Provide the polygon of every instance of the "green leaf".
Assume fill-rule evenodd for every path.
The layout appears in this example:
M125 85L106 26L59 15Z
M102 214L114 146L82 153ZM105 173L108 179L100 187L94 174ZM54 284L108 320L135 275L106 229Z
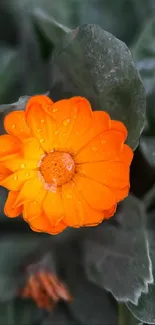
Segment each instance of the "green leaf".
M33 14L34 20L41 31L42 31L44 35L51 43L56 45L62 42L64 38L71 30L69 28L58 22L51 16L49 15L44 11L40 8L35 8Z
M126 45L112 35L102 29L97 25L84 25L79 27L69 36L69 40L61 51L59 49L59 54L53 58L52 65L52 77L53 83L51 89L51 97L55 100L76 95L80 95L86 97L91 103L94 110L104 110L108 112L112 119L122 120L128 129L128 136L127 143L134 149L137 147L140 134L143 128L145 119L145 96L144 89L136 69L132 60L131 54Z
M32 232L25 234L11 234L7 236L5 235L1 235L0 242L0 301L5 301L14 297L16 294L19 287L25 279L26 271L25 267L31 263L32 263L31 257L36 258L36 255L43 245L45 245L49 237L43 234L39 234Z
M120 304L118 305L119 311L119 320L118 325L125 325L123 324L131 325L142 325L142 323L140 324L140 323L133 315L126 306L125 304Z
M137 305L129 303L126 305L136 318L143 322L147 324L155 324L155 284L153 283L148 286L148 292L144 294L142 294L139 300ZM154 186L148 195L144 198L146 203L147 203L147 208L148 210L152 210L152 212L148 213L146 221L147 221L147 234L150 252L150 256L152 265L154 279L155 277L155 211L154 206L151 205L154 204L155 200L155 188Z
M155 168L155 137L151 136L142 136L140 140L140 149L144 157L149 164L152 168Z
M5 303L0 303L0 324L11 325L31 325L35 324L37 318L38 311L36 306L32 301L28 300L15 299Z
M118 301L122 302L126 302L130 301L136 304L142 292L147 292L148 288L148 284L153 282L152 272L147 240L144 225L145 210L141 202L133 196L129 196L126 200L123 201L118 209L115 217L109 222L104 222L95 229L90 230L90 233L84 243L84 263L88 278L93 282L111 292Z
M88 324L92 325L96 324L101 325L113 324L117 324L117 308L112 296L104 290L89 281L88 280L85 274L84 269L81 263L81 255L79 251L75 246L74 242L69 242L68 247L66 243L63 247L60 247L61 255L61 259L59 256L59 264L61 260L60 269L62 272L62 279L66 284L70 291L73 298L72 302L68 303L68 307L72 316L78 323L83 324Z
M152 17L152 18L148 20L140 33L133 46L132 51L133 57L139 70L143 83L145 88L148 101L147 102L147 114L149 130L149 134L151 135L155 135L154 129L155 125L155 111L154 107L155 97L155 16Z
M0 49L0 60L1 64L0 73L0 86L1 84L0 91L0 103L2 103L4 99L5 101L8 94L8 98L10 90L15 82L15 78L16 80L19 76L19 54L17 50L14 50L8 47L1 46Z

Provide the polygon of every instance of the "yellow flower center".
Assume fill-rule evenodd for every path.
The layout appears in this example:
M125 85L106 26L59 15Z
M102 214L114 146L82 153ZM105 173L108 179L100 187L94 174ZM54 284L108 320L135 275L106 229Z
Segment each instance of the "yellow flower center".
M56 186L60 186L70 181L74 175L75 173L75 165L74 161L72 157L69 153L58 151L53 151L44 156L41 162L40 167L40 171L46 183Z

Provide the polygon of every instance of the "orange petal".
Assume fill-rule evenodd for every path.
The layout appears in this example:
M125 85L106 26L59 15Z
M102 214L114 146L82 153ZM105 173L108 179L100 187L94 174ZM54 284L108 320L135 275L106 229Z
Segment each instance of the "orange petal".
M84 146L91 140L94 135L94 119L92 111L90 104L85 98L79 97L73 97L70 101L72 108L76 107L77 111L74 116L75 120L74 121L74 125L71 132L70 136L67 141L67 148L71 151L75 152L82 148Z
M129 167L131 163L133 158L133 152L132 150L128 145L124 144L123 148L120 154L120 158L119 158L121 162L125 162L124 163L129 165Z
M38 172L29 170L22 169L24 170L19 170L13 173L0 182L0 185L7 188L8 189L14 191L19 191L22 187L25 182L30 179L36 176Z
M61 221L55 226L52 226L45 214L43 214L37 217L37 218L30 221L29 224L32 230L38 232L44 232L46 233L55 235L62 232L67 226Z
M114 130L121 132L124 136L124 143L126 139L128 134L127 129L124 124L120 121L115 120L111 120L111 129Z
M118 189L123 188L129 184L129 166L124 164L124 163L117 161L112 161L106 162L108 161L104 161L102 162L98 162L79 164L77 167L77 172L84 176L94 180L105 185L109 187Z
M62 186L62 197L65 214L64 221L68 226L73 227L89 226L99 224L104 218L104 214L103 212L92 209L81 194L75 187L75 183L71 182Z
M115 197L111 189L102 184L90 179L81 176L77 174L74 178L74 181L76 185L77 190L82 194L84 198L87 202L93 209L100 210L106 210L111 208L115 203Z
M114 205L111 209L107 210L104 211L104 215L105 219L108 219L114 215L116 211L117 205Z
M19 192L16 192L10 191L8 195L8 197L4 207L4 211L5 215L11 218L12 218L16 217L20 215L22 211L22 206L20 207L15 208L13 207L17 197L18 193Z
M15 203L15 206L19 206L27 201L31 201L35 200L35 199L40 191L43 189L43 184L41 180L40 181L38 173L39 172L35 171L30 172L33 173L34 177L31 179L25 182L19 193L19 194Z
M36 169L38 166L38 160L26 160L26 159L22 157L20 153L16 153L18 154L14 154L6 156L4 161L4 156L3 159L3 163L4 167L5 167L14 172L15 171L22 169Z
M39 162L41 158L44 154L44 150L41 147L39 142L36 138L32 137L30 138L25 141L24 142L22 146L22 153L24 158L30 160L37 160Z
M39 105L45 112L49 113L51 110L54 103L48 96L44 95L34 95L36 96L32 96L28 101L26 107L26 113L30 110L33 105L34 107Z
M25 221L29 222L33 219L39 216L43 213L42 204L44 199L46 195L46 190L45 190L42 188L37 194L37 195L33 201L26 201L24 204L23 213L23 217Z
M28 101L28 103L26 109L26 117L27 123L31 130L33 136L37 138L43 150L47 152L51 151L53 148L53 135L52 135L55 129L55 123L53 118L47 113L45 111L39 103L32 103Z
M51 225L56 226L63 217L64 215L64 211L62 203L62 200L59 189L58 188L56 192L48 191L47 190L47 194L43 202L43 209L51 224Z
M80 150L75 159L76 163L92 162L99 161L116 160L119 156L122 149L123 142L124 136L123 134L117 131L109 130L111 131L106 131L100 134L96 137L88 144L81 150Z
M6 135L1 135L0 138L0 158L7 156L5 155L9 155L15 153L17 153L18 152L20 148L20 144L19 140L12 136L5 134Z
M108 113L104 111L94 111L93 114L95 121L95 126L96 130L98 133L99 135L99 133L110 129L111 125L111 121L110 117Z
M18 111L13 111L11 112L7 115L6 116L4 120L4 125L5 129L9 134L18 138L21 140L31 136L31 132L26 122L26 118L25 111L20 111L20 110Z
M4 165L0 163L0 182L5 178L11 174L10 170L7 169Z

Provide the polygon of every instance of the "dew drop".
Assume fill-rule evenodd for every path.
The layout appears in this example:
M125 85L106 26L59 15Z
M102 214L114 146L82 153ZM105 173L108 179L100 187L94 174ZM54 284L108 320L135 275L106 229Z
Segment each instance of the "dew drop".
M26 174L27 177L31 175L30 174L28 171Z
M16 180L14 181L18 180L18 177L17 176L13 176L13 180Z
M71 119L66 119L63 121L63 125L66 126L69 124L70 120Z
M52 112L53 110L53 112L57 112L57 108L53 108Z
M42 143L46 141L44 140L46 139L42 138L40 139L40 143Z
M39 203L37 201L33 201L33 204L36 205Z
M68 193L67 192L66 197L67 199L71 199L72 197L72 195Z
M45 120L43 119L41 119L41 123L44 123Z
M26 166L23 162L20 166L23 170Z
M59 130L56 130L54 133L56 136L59 132Z
M22 132L23 130L21 127L20 131Z
M97 149L96 147L92 147L92 149L94 152L98 150Z
M14 123L12 126L12 128L13 130L16 126Z
M101 140L101 144L105 144L107 142L105 140Z
M37 130L37 133L41 132L41 129L39 127Z

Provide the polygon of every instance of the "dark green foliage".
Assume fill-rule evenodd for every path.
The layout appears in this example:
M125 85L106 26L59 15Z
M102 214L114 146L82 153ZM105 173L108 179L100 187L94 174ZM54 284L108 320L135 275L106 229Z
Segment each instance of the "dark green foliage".
M135 0L83 0L61 0L57 1L41 0L1 0L0 5L0 105L0 134L4 134L3 120L8 111L16 109L24 109L27 100L32 94L47 93L55 100L76 95L86 96L90 101L94 110L107 110L112 118L122 120L128 128L128 144L134 149L138 146L141 133L140 144L136 151L131 170L131 195L119 205L116 215L110 220L94 228L74 230L69 229L56 237L32 232L24 221L19 218L11 220L4 215L3 208L8 192L0 187L0 325L53 325L78 325L95 325L99 324L112 325L130 325L155 324L155 288L153 280L155 272L155 188L150 189L155 183L155 36L155 1ZM57 274L66 284L73 297L73 303L60 302L51 312L39 309L31 300L19 298L18 293L30 274L40 269L44 269ZM147 96L147 107L145 120L145 91ZM130 47L130 52L125 43Z

